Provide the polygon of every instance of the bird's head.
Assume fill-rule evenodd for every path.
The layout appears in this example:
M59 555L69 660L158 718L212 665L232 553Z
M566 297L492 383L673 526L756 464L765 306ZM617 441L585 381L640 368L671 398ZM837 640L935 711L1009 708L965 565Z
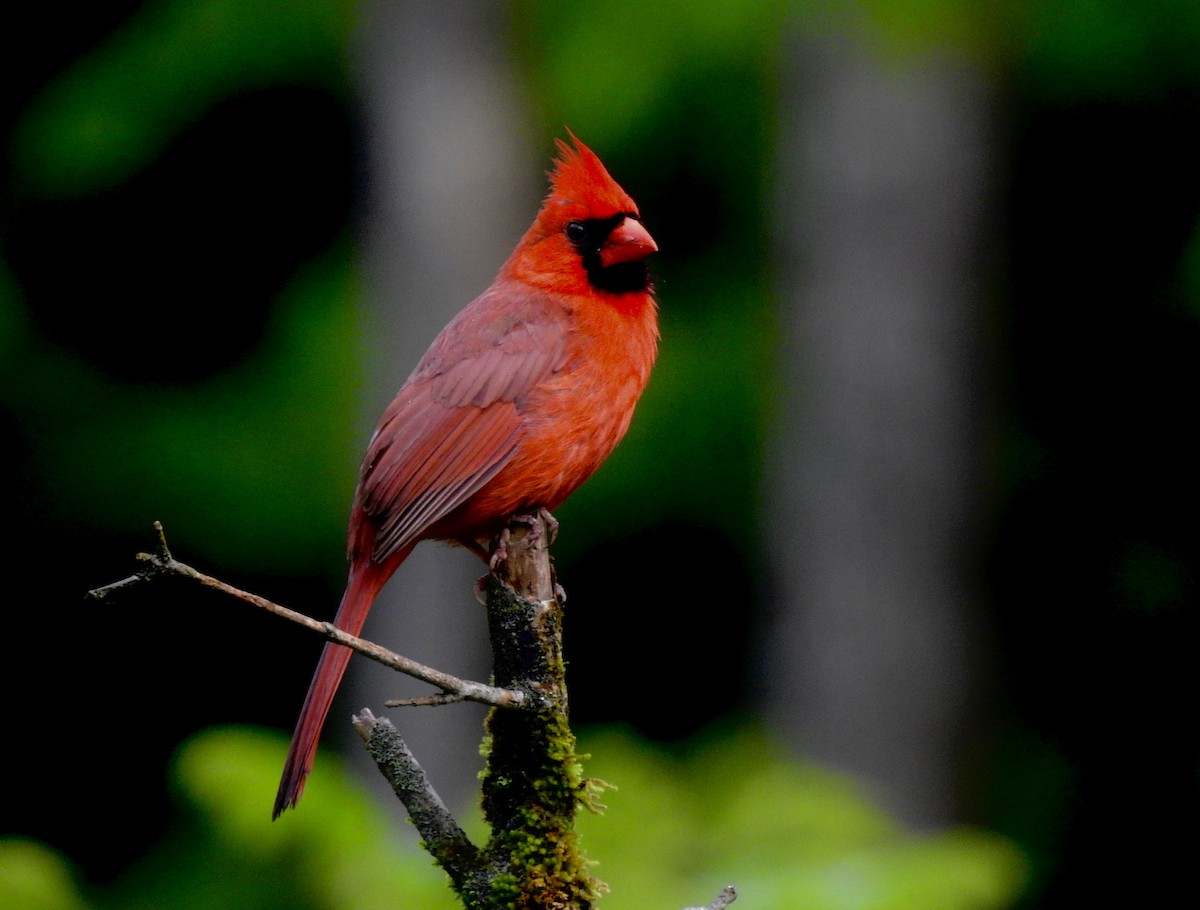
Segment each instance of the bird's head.
M558 139L558 156L550 176L551 189L535 221L507 264L514 276L538 286L564 293L585 293L590 290L610 294L647 293L651 286L645 259L659 248L641 222L637 206L630 196L614 181L596 154L568 131L573 145Z

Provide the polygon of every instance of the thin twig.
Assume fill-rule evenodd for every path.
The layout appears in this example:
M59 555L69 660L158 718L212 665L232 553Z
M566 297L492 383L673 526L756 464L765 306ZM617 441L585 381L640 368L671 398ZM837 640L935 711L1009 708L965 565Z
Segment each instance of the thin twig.
M137 574L88 592L88 599L103 600L138 583L147 582L163 575L174 575L187 578L305 627L330 641L346 646L392 669L435 686L446 696L456 696L456 700L466 700L502 708L522 708L527 700L526 693L497 687L460 678L412 660L369 641L340 630L331 623L317 620L249 592L237 588L174 559L167 547L161 524L154 522L160 543L154 554L140 553L136 557L147 565Z
M428 696L386 700L383 704L387 707L405 707L440 706L459 703L467 699L463 696L458 694L445 692Z

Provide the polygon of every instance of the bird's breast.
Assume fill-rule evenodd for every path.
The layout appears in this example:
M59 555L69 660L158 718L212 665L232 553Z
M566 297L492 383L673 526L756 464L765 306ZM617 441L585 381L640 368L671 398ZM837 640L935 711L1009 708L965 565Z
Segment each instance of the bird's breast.
M577 321L568 337L568 352L559 369L546 376L515 401L522 418L519 444L506 466L459 510L454 519L464 525L478 524L478 538L491 534L509 514L541 505L553 511L607 459L628 430L637 403L647 383L657 351L657 331L652 311L635 320L616 312Z

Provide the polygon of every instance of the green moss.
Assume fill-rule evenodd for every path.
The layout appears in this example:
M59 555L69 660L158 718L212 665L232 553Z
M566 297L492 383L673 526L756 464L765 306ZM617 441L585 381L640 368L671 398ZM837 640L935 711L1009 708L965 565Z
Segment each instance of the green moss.
M488 721L488 768L482 773L485 816L494 833L485 851L492 867L507 870L494 878L490 895L490 907L590 907L605 887L591 876L573 826L577 805L590 802L591 789L583 776L582 760L565 716L556 711L525 715L510 711L495 711Z

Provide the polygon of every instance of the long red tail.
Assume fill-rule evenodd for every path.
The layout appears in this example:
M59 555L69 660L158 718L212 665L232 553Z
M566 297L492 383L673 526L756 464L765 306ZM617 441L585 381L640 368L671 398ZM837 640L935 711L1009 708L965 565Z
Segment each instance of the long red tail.
M273 820L286 809L295 807L302 794L306 779L312 767L323 725L352 653L350 648L328 642L324 648L298 719L288 752L273 809ZM352 565L346 589L334 621L336 627L355 635L361 631L369 610L379 591L395 569L411 551L411 547L381 565L365 561Z

